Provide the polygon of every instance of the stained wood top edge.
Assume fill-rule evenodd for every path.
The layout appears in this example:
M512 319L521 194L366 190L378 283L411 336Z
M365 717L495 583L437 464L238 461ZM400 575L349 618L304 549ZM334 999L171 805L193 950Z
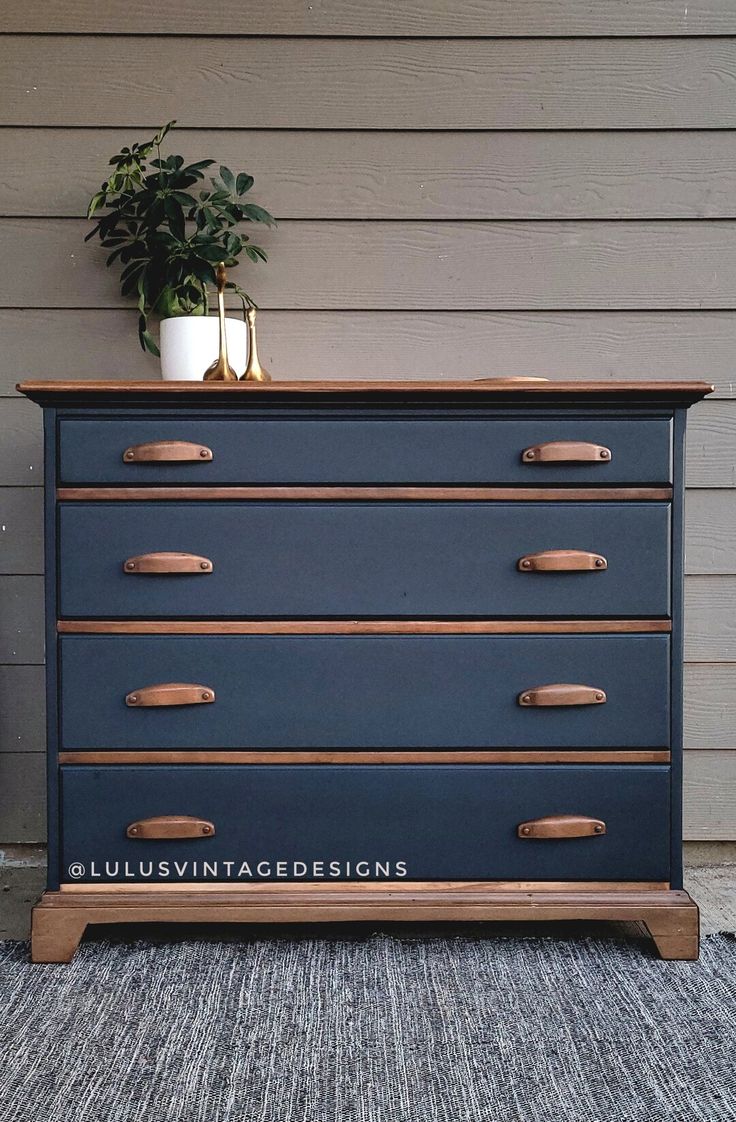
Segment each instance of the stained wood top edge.
M523 382L500 378L489 380L478 378L463 380L285 380L266 384L250 383L209 383L189 381L55 380L27 380L16 385L18 391L39 402L69 398L124 396L129 399L138 396L145 398L226 397L243 398L252 395L263 397L326 395L408 395L412 396L466 394L476 397L600 397L665 398L694 402L714 391L714 385L704 381L553 381Z

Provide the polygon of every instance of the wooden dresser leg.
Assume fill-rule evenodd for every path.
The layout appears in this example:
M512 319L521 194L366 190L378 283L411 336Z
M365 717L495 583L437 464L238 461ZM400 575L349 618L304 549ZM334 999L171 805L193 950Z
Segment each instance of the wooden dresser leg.
M71 961L77 949L87 924L87 920L80 909L49 908L39 904L32 911L31 961L35 963L67 963Z
M648 913L645 922L662 960L697 960L699 955L699 911L696 904L690 900L689 905L663 909L655 913Z

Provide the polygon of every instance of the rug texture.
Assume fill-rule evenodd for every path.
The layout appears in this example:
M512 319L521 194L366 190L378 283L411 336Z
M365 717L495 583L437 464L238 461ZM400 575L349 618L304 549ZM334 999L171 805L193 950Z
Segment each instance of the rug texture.
M559 926L553 934L526 936L440 930L315 933L314 929L276 937L240 931L239 937L147 938L145 942L86 941L70 966L29 966L25 943L0 944L1 1052L0 1119L4 1122L428 1122L725 1122L736 1120L736 1009L734 1001L735 940L727 935L706 939L699 963L662 963L643 940L610 937L605 929L583 938Z

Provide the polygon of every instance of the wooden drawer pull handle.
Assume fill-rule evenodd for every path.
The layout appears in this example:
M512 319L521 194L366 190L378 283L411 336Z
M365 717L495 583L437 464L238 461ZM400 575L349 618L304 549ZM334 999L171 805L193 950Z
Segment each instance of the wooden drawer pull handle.
M593 836L600 836L606 834L606 825L604 821L586 816L572 815L556 815L536 819L521 823L517 829L518 837L524 839L535 839L573 838Z
M604 571L608 566L606 558L599 554L580 550L547 550L526 555L519 559L517 567L522 572L568 572L591 571Z
M122 457L123 461L127 463L158 462L204 462L213 460L213 454L210 448L199 444L183 441L158 441L131 446L125 450Z
M541 463L562 462L571 463L610 462L612 458L610 449L593 443L572 441L554 441L540 444L526 449L522 452L522 462L527 463Z
M213 572L213 564L211 560L205 557L188 553L170 552L155 552L129 558L123 562L123 571L128 574L160 574L191 573L204 574Z
M518 703L524 707L581 706L603 704L607 699L604 691L596 687L578 684L568 684L556 683L529 688L518 694Z
M210 687L197 684L177 683L163 683L148 686L132 691L126 695L125 702L128 707L165 707L204 704L215 702L215 693Z
M208 837L214 836L215 828L213 823L195 817L175 815L148 818L131 823L126 829L126 837L146 840L151 839L178 839Z

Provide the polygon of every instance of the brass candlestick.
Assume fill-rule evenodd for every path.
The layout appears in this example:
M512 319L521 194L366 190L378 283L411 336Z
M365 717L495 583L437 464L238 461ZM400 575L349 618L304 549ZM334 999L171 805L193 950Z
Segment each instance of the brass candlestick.
M271 376L261 365L258 356L256 334L256 308L250 307L245 314L245 319L248 325L249 351L246 369L240 380L260 382L271 382Z
M224 263L220 262L217 267L216 273L218 302L219 332L219 355L216 361L210 365L204 373L203 380L238 381L238 376L228 362L224 298L224 293L226 281L226 273Z

